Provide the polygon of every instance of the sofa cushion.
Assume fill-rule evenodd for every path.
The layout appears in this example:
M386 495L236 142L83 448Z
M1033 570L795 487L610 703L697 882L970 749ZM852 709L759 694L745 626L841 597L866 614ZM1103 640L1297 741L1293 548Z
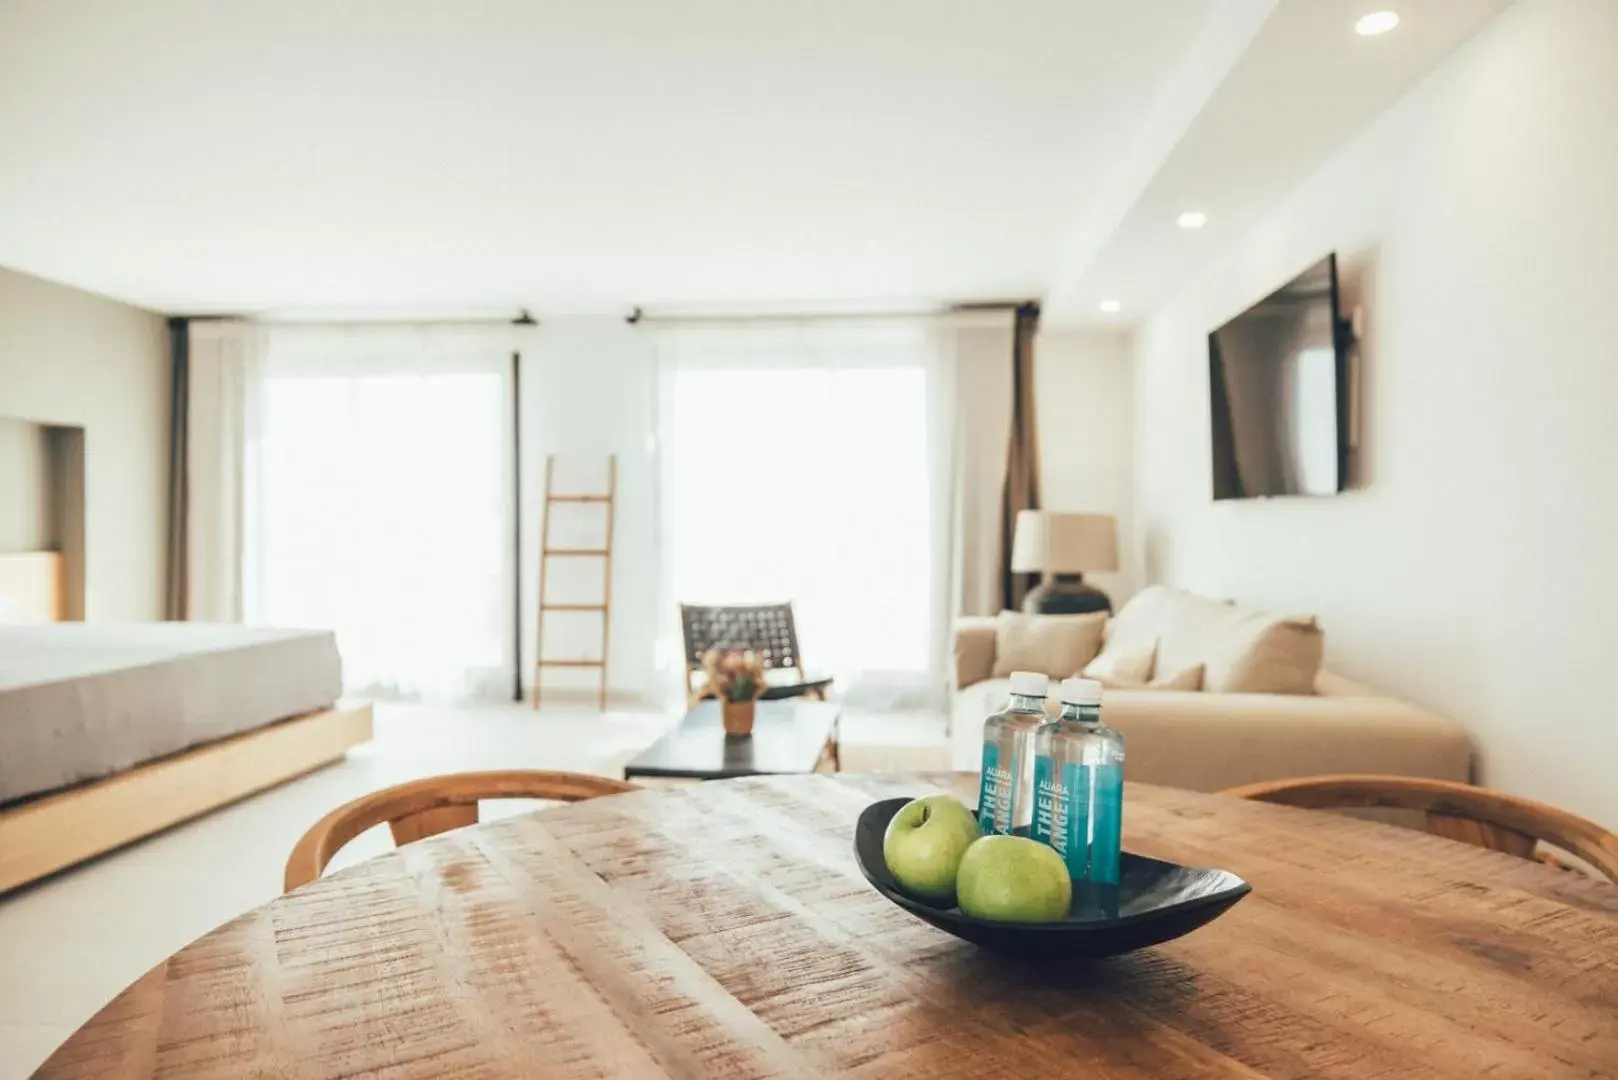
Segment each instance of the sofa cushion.
M1205 665L1203 689L1214 693L1313 694L1323 654L1323 635L1311 617L1248 610L1179 590L1168 590L1175 595L1164 604L1172 613L1158 643L1156 667L1160 671L1178 671L1198 663Z
M1082 673L1084 677L1100 681L1103 685L1144 686L1152 679L1156 647L1155 640L1149 644L1128 649L1116 649L1109 647L1087 664Z
M1172 691L1197 691L1202 690L1205 676L1205 664L1197 663L1174 672L1158 673L1149 684L1150 689Z
M1180 608L1187 598L1196 599L1193 595L1167 586L1153 585L1143 589L1132 597L1109 622L1105 640L1105 652L1127 652L1145 648L1155 649L1160 638L1174 620Z
M1324 636L1317 626L1283 618L1269 617L1253 612L1227 643L1227 647L1217 659L1208 661L1203 689L1227 693L1312 694L1323 658Z
M1202 689L1205 666L1200 662L1172 672L1153 672L1155 647L1111 654L1103 653L1085 667L1083 676L1100 682L1104 689L1145 689L1183 691L1198 691Z
M1206 663L1216 656L1228 650L1230 637L1235 633L1244 613L1230 605L1181 590L1169 590L1174 597L1158 643L1158 663L1166 670L1175 671L1195 663Z
M1002 611L996 620L994 675L1005 676L1017 671L1039 672L1058 679L1076 675L1099 653L1107 620L1105 612L1071 615L1049 615Z

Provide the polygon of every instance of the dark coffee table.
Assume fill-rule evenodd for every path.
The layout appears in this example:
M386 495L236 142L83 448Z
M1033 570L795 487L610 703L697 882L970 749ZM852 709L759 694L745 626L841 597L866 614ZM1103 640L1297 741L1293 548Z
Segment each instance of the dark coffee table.
M762 775L818 772L823 766L837 767L837 743L840 708L834 703L796 699L758 701L753 735L746 737L725 737L718 702L709 699L698 703L671 732L625 766L625 778L671 778L705 780Z

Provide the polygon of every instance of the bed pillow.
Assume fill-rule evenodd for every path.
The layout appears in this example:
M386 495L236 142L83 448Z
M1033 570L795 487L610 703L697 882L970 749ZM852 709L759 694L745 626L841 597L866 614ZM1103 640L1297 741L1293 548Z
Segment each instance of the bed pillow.
M1017 671L1039 672L1055 679L1067 678L1081 672L1100 651L1107 619L1106 612L1070 615L1027 614L1008 610L1000 612L996 625L996 653L994 671L995 677L1005 677Z

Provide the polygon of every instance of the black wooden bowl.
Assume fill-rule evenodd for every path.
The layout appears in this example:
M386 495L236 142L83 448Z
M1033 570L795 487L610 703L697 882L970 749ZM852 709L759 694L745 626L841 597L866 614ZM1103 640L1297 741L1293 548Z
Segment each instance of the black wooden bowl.
M886 866L882 844L889 821L910 799L898 798L875 802L860 813L855 834L855 857L864 876L886 898L932 925L981 946L999 951L1090 957L1114 955L1158 944L1186 934L1217 918L1252 890L1242 878L1223 870L1186 867L1125 852L1122 856L1119 884L1115 888L1075 882L1074 899L1065 921L1021 924L988 921L964 915L957 908L941 909L916 900L902 893Z

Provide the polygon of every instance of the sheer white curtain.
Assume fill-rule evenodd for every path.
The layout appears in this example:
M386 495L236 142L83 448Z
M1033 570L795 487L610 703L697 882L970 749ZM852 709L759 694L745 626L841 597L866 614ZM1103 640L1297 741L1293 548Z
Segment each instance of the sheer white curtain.
M243 551L246 518L245 451L256 425L264 336L262 329L254 324L225 321L193 321L188 328L187 398L185 424L184 583L180 608L175 614L194 621L239 622L244 618Z
M510 335L497 330L321 327L270 330L261 367L257 428L249 444L245 601L249 622L331 628L337 632L348 690L375 696L445 700L509 696L514 679L511 437Z
M793 601L804 655L813 670L833 673L844 700L876 706L937 705L946 686L954 533L954 348L935 320L898 319L677 325L658 329L660 486L666 612L678 601L703 603ZM677 634L671 625L664 655L678 655Z

